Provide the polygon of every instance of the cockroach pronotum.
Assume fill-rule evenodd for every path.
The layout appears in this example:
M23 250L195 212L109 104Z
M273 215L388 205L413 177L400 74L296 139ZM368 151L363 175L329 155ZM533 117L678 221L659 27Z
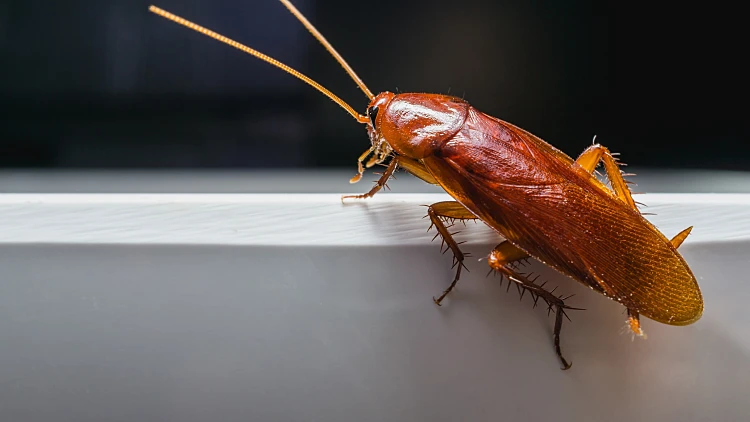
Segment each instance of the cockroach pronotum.
M358 159L358 171L350 183L359 181L367 167L388 162L386 170L368 193L341 198L362 199L375 196L399 167L428 183L441 186L455 201L438 202L427 207L429 219L454 255L455 275L447 289L433 301L439 305L459 280L466 257L446 226L447 221L480 219L505 239L490 252L488 259L490 268L516 284L521 292L528 291L536 303L541 299L555 313L554 348L565 370L571 366L561 353L560 335L565 309L575 309L566 304L566 297L558 296L517 270L518 261L534 258L624 306L628 314L627 324L635 335L643 336L639 315L670 325L687 325L699 320L703 311L703 300L696 278L677 249L692 230L690 226L669 240L639 212L615 155L602 145L592 144L575 160L527 131L477 110L461 98L441 94L384 92L374 95L335 49L288 0L280 0L341 65L370 100L364 115L358 113L348 104L312 79L264 54L154 6L150 11L252 55L283 70L307 83L342 107L358 122L366 126L371 145ZM611 186L611 190L595 176L600 160Z

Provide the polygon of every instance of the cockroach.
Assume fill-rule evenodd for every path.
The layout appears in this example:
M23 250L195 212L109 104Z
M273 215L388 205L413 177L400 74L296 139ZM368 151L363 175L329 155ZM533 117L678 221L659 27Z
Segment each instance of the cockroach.
M566 304L567 297L558 296L517 269L518 262L532 257L624 306L627 311L627 325L635 335L643 336L639 316L643 316L664 324L680 326L694 323L702 316L703 299L695 277L677 249L693 228L688 227L670 240L642 215L632 197L617 158L604 146L594 143L575 160L528 131L479 111L462 98L440 94L383 92L375 96L342 57L311 23L287 0L280 0L341 65L370 100L365 113L360 115L348 104L315 81L271 57L154 6L150 11L252 55L304 81L335 102L366 128L371 145L357 160L358 170L351 183L359 182L366 168L388 162L385 170L373 188L367 193L341 197L345 199L365 199L377 194L399 167L428 183L441 186L455 200L435 203L428 207L427 216L454 256L455 276L446 290L434 300L439 306L459 280L466 256L448 230L447 221L479 219L505 239L490 252L487 260L491 269L515 283L521 292L528 291L535 304L541 299L555 315L553 340L555 352L565 370L571 366L560 350L560 334L565 310L576 309ZM611 188L596 177L596 170L601 161Z

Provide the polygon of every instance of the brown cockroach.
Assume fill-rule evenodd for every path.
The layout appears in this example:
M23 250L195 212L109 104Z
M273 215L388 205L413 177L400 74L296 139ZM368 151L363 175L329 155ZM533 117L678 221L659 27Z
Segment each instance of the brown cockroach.
M637 335L643 335L639 315L670 325L687 325L699 320L703 311L703 299L695 277L677 249L689 234L691 226L669 240L639 212L616 159L608 149L598 144L591 145L575 160L527 131L477 110L461 98L441 94L383 92L374 96L341 56L307 19L287 0L280 0L335 58L370 100L364 115L358 113L344 101L310 78L274 59L228 38L153 6L150 11L252 55L285 71L307 83L338 104L367 129L371 145L358 159L358 173L350 182L358 182L367 168L389 161L386 170L368 193L341 198L363 199L375 195L399 167L428 183L441 186L455 201L439 202L428 207L428 217L453 254L456 265L455 276L447 289L434 301L438 306L459 280L465 256L447 229L446 220L481 220L505 239L490 252L488 262L491 269L515 282L521 291L528 291L536 302L540 299L555 311L554 348L565 370L571 367L560 350L560 333L566 309L576 309L567 305L564 297L558 296L517 270L514 263L532 257L624 306L627 311L629 328ZM612 189L607 188L594 173L601 160Z

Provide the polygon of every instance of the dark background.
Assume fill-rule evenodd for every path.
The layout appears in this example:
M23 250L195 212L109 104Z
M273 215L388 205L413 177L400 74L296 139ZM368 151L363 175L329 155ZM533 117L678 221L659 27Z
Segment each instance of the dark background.
M687 168L750 169L750 148L747 113L745 24L740 10L717 3L685 5L621 2L553 1L298 0L296 4L340 51L374 92L386 90L450 93L464 97L478 109L521 126L576 157L594 137L632 165ZM342 167L354 169L356 157L370 145L364 129L337 106L301 82L245 54L147 12L148 2L128 0L0 0L0 166L36 168L196 168ZM364 112L367 100L349 78L283 6L275 0L158 0L156 5L261 50L306 73Z

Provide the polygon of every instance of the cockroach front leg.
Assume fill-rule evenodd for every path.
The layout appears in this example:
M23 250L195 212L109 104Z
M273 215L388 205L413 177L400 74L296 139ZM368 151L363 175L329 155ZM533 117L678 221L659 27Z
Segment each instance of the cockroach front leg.
M447 201L434 204L428 207L428 215L431 221L430 229L434 226L437 230L436 237L440 235L447 246L446 250L452 250L454 257L453 267L457 267L455 276L452 282L446 290L437 298L433 297L434 302L440 306L442 301L456 285L459 279L466 255L460 250L459 245L453 238L454 233L450 233L443 221L443 218L447 219L458 220L475 219L477 218L462 205L454 201Z
M544 284L538 285L509 266L515 260L522 259L528 255L508 242L505 241L494 248L488 259L488 263L492 269L504 275L510 280L516 283L522 288L530 292L535 304L541 298L548 306L548 311L551 312L554 307L556 311L556 315L554 331L554 345L556 353L560 360L563 366L563 370L569 369L572 365L562 356L560 344L560 336L562 325L562 318L567 316L564 309L578 309L569 307L563 302L568 298L559 297L544 288Z
M399 161L399 157L393 157L386 169L371 190L364 194L356 195L348 195L342 196L342 201L345 199L362 199L369 198L373 196L382 189L393 174L398 166Z

